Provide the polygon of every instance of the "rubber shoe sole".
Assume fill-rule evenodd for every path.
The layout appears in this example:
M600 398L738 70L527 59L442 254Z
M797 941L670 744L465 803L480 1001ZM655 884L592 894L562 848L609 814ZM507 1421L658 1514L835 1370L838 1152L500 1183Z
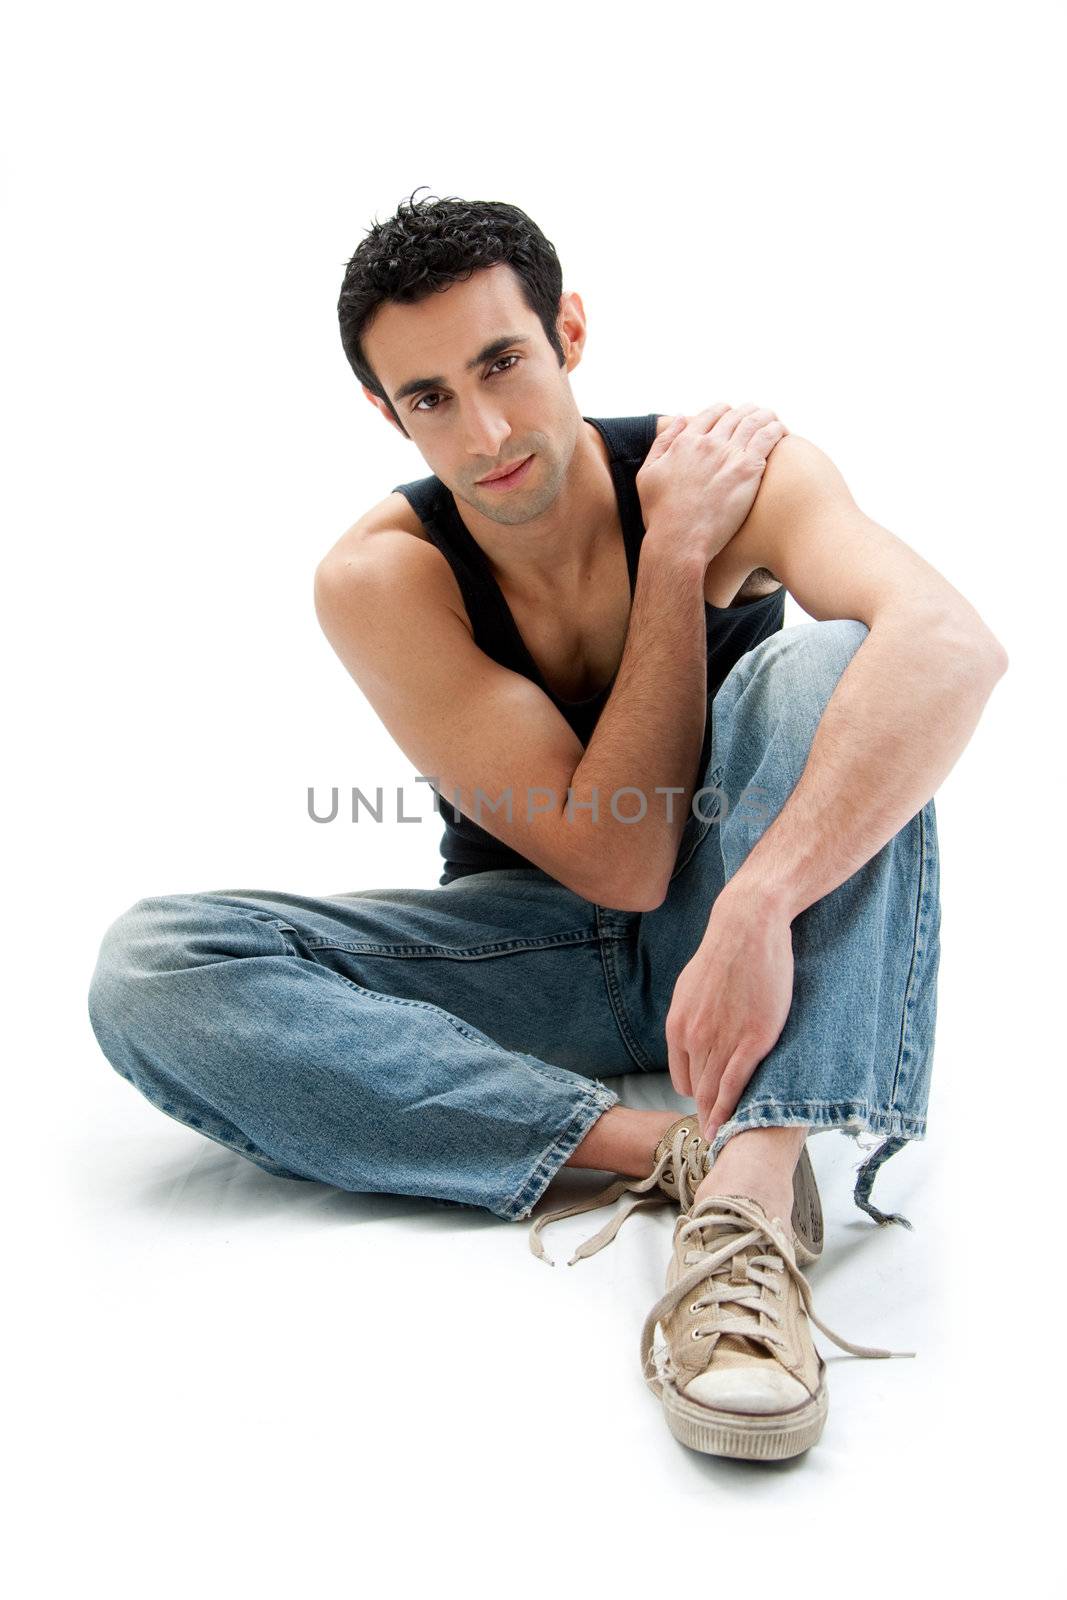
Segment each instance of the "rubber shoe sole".
M665 1378L661 1397L667 1424L672 1434L680 1443L700 1452L737 1459L764 1460L783 1460L799 1455L817 1443L823 1431L828 1411L828 1390L824 1373L819 1389L809 1401L794 1410L765 1415L742 1414L715 1409L691 1400Z

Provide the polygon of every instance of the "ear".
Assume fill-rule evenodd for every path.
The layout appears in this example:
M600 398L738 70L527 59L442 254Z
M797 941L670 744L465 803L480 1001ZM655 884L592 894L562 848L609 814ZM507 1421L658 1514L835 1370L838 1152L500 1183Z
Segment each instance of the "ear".
M566 370L570 372L578 365L582 357L586 334L586 321L584 307L577 291L567 291L562 295L557 320L557 330L564 353Z

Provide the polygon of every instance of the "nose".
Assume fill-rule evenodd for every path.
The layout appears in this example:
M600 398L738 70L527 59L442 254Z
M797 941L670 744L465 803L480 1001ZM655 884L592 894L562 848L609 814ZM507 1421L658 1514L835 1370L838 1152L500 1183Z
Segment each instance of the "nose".
M507 454L507 442L511 433L510 425L490 400L480 398L469 402L464 411L464 447L469 455L478 459L480 469L476 475L480 477L494 470L495 466L502 464Z

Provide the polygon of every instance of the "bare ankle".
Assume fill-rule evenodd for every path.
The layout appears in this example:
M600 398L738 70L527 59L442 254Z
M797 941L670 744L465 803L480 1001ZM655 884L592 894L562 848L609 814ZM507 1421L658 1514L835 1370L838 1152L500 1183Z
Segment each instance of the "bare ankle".
M785 1126L742 1130L733 1136L723 1147L708 1173L695 1192L694 1203L711 1195L738 1194L757 1200L768 1214L787 1220L792 1212L794 1170L808 1131L806 1127Z
M640 1110L615 1104L599 1117L567 1160L565 1165L617 1172L625 1176L646 1177L652 1172L654 1152L663 1133L679 1116L679 1112L667 1110Z
M793 1206L793 1194L791 1185L787 1188L773 1187L761 1176L745 1179L741 1177L730 1177L712 1170L696 1189L693 1205L711 1196L733 1194L758 1201L768 1216L788 1220L791 1215Z

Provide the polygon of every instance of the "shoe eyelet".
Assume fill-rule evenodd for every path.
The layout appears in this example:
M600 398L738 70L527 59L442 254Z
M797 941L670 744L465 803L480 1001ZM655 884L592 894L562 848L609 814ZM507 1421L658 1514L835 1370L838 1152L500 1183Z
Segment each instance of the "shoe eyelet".
M701 1309L701 1305L699 1301L691 1304L689 1308L690 1313L695 1314Z
M702 1334L700 1329L694 1329L691 1333L691 1338L695 1340L699 1338L703 1335Z

